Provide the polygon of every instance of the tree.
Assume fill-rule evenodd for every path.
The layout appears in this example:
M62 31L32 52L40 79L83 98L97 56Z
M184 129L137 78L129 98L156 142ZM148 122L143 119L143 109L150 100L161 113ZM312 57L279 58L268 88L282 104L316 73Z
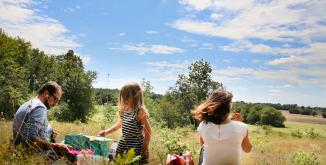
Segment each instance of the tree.
M42 84L43 84L50 80L54 80L55 78L55 62L56 62L54 57L46 55L43 51L41 51L38 49L32 49L31 56L31 61L29 65L28 78L28 83L29 91L32 92L40 88Z
M189 71L188 75L180 74L178 79L174 87L170 89L169 95L180 104L173 104L178 105L177 109L182 117L180 123L181 126L189 124L197 125L194 118L192 117L191 112L195 107L197 105L204 101L213 90L223 86L222 84L217 82L212 79L211 75L212 69L209 63L203 60L199 60L194 62L188 67Z
M68 104L68 109L59 110L55 113L55 117L59 120L66 121L72 121L79 120L82 122L86 122L88 118L92 113L94 109L95 97L95 91L92 86L92 82L96 79L96 73L91 71L85 72L81 58L75 55L73 51L69 50L66 54L57 57L58 62L57 71L57 80L62 86L64 94L62 100Z
M14 38L8 37L0 28L0 112L3 112L5 118L9 119L13 118L16 110L24 101L28 97L27 82L28 65L30 61L30 57L31 47L30 43L26 42L20 38Z

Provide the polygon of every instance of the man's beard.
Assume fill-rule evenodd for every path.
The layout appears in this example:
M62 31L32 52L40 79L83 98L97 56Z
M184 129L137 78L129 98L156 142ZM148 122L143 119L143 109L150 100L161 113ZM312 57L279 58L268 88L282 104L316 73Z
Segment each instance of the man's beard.
M44 104L47 108L48 109L52 108L50 107L48 97L46 97L46 99L44 103Z

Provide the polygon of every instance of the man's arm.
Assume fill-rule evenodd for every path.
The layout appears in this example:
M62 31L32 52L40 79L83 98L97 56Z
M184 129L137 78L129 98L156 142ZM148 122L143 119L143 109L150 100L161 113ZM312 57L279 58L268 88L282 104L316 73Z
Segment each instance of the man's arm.
M42 150L56 150L65 153L70 151L68 150L72 148L71 147L67 145L54 143L51 143L41 137L38 136L40 132L45 132L46 130L45 125L44 120L47 120L47 112L45 108L41 107L31 110L31 111L28 118L26 122L27 134L26 133L28 142L32 144L32 146Z

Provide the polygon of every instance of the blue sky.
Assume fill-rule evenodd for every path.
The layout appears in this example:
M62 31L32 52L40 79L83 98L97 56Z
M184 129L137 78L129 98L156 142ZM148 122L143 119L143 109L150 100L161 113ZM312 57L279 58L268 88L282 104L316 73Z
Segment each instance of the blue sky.
M187 67L196 60L203 59L209 62L213 68L212 78L224 84L229 91L233 92L235 101L283 103L326 107L326 16L325 12L326 1L308 0L243 0L239 1L231 0L152 0L122 1L100 0L95 1L63 0L45 0L41 1L25 0L0 0L0 27L12 36L20 36L31 42L33 46L51 54L61 54L72 48L83 59L86 69L96 71L99 75L93 87L112 88L119 88L128 81L135 81L139 82L144 78L151 81L155 92L163 94L168 88L174 86L178 74L187 73Z

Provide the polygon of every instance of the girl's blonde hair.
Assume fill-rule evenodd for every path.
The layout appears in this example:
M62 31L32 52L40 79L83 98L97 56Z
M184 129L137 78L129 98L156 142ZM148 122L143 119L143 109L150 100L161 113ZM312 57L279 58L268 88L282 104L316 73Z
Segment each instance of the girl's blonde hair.
M147 115L147 110L145 106L144 101L143 93L141 87L138 83L132 82L126 84L121 88L120 93L119 103L120 111L122 111L128 108L132 108L133 110L137 111L137 114L140 111L144 111ZM131 103L127 102L131 99L132 101L132 105L128 105Z
M202 121L211 122L215 124L220 124L227 119L230 113L231 109L231 104L233 95L229 92L223 89L224 88L220 88L215 90L214 90L207 100L201 104L192 112L195 118L200 122Z

